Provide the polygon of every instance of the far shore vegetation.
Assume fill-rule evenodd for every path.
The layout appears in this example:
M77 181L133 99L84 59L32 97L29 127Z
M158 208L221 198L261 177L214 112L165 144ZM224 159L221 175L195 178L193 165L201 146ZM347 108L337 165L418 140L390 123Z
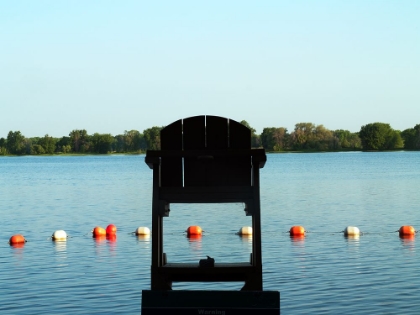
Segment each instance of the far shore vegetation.
M257 134L254 129L244 120L240 122L251 130L252 148L263 148L268 152L323 152L346 151L377 151L400 150L420 150L420 124L402 131L392 129L390 124L377 122L368 124L361 127L359 132L351 132L347 130L330 130L321 125L316 125L312 123L297 123L293 131L289 132L285 127L265 127L261 134ZM48 135L41 137L26 138L20 131L10 131L6 138L0 138L0 155L20 155L87 154L107 154L128 153L134 154L145 153L147 149L156 150L160 149L160 131L163 127L155 126L142 131L131 130L115 136L109 134L89 133L85 130L72 130L67 137L55 138Z

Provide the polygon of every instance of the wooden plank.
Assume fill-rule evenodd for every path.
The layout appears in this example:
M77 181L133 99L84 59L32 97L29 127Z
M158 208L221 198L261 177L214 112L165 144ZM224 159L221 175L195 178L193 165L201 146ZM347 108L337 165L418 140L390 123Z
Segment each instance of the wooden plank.
M257 188L249 186L236 187L226 186L216 186L212 187L194 187L172 188L168 188L162 187L159 191L159 199L164 200L170 203L213 203L236 202L252 202L255 194L253 190Z
M183 178L182 157L161 157L161 185L165 187L179 187L183 185ZM160 134L161 138L161 150L182 150L182 120L178 120L162 129Z
M251 130L245 126L234 120L230 119L229 120L229 148L234 149L247 149L251 148Z
M244 186L251 185L251 157L244 155L246 156L231 158L227 158L227 163L229 171L228 176L228 181L229 185L237 185ZM229 121L229 146L231 150L240 149L251 149L251 133L250 129L243 125L231 119Z
M224 150L228 149L228 119L222 117L206 115L206 149L215 149Z
M280 314L280 293L277 291L209 291L198 290L196 291L188 290L158 291L146 290L142 290L142 302L141 311L142 315L180 314L185 315L252 315L256 314L267 315L276 315Z
M193 116L195 117L190 117L183 120L183 150L187 151L190 150L201 150L205 149L205 116Z
M183 147L184 151L193 150L201 150L205 149L205 116L195 116L183 120ZM200 161L195 157L185 157L184 160L184 186L205 186L205 169Z
M228 119L221 117L208 115L206 118L206 149L211 150L213 149L218 150L228 150ZM206 164L206 182L207 186L227 186L227 175L229 171L226 164L226 157L220 156L219 157L213 156L212 160Z

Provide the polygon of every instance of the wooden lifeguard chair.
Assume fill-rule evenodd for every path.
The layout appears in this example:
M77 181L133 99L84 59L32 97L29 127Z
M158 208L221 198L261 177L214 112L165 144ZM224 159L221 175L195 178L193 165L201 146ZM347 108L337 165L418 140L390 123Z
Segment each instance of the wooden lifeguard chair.
M259 302L253 304L264 314L279 313L279 291L263 291L261 240L261 230L259 169L265 166L266 158L264 149L251 149L251 132L249 128L231 119L210 115L205 116L197 116L175 121L160 131L161 150L147 150L145 161L153 171L151 290L142 290L142 314L156 314L161 310L173 311L175 306L166 304L185 303L185 299L179 298L183 291L172 291L172 282L193 281L205 282L244 281L241 291L212 291L210 296L207 291L188 291L188 300L193 301L193 306L183 305L190 309L195 307L195 315L200 307L206 309L204 297L226 296L226 292L233 292L229 303L243 303L240 292L246 292L250 296L255 293ZM170 263L163 251L163 217L169 216L171 203L240 203L244 203L246 215L252 216L252 251L249 262L225 263L216 261L212 267L202 267L198 263ZM209 303L214 306L214 299L210 299ZM253 299L247 297L248 304ZM176 305L177 310L182 306ZM190 298L195 294L195 298Z

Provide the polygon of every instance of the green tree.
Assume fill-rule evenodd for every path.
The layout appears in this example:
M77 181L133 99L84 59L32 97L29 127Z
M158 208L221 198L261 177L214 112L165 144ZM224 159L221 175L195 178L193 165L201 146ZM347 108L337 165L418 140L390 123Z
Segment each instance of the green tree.
M290 147L294 150L328 151L335 150L339 149L340 145L339 139L334 132L326 128L322 125L316 125L312 123L305 122L296 124L294 130L290 136Z
M127 152L137 152L145 149L146 145L143 134L136 130L132 130L128 131L126 130L124 133L124 150Z
M114 137L110 134L103 134L95 133L95 134L91 136L91 151L95 153L105 154L111 151L111 148L114 141Z
M84 153L88 151L89 147L89 140L87 132L85 129L81 129L83 130L74 130L69 133L69 135L73 151L77 153L80 152Z
M313 133L315 129L315 125L313 123L309 123L305 122L306 123L299 123L295 124L295 126L294 130L291 134L290 136L291 146L292 149L296 150L309 149L308 144L311 140Z
M264 128L262 133L260 137L261 141L262 147L270 151L282 151L288 149L288 145L289 135L286 128L280 127L279 128L273 127L266 127L268 128Z
M260 135L261 143L263 148L269 151L274 151L276 143L275 142L274 135L276 128L274 127L265 127L262 132L261 137Z
M403 149L404 147L404 142L402 138L401 133L399 130L392 130L391 134L390 135L388 140L387 138L386 149L392 150L399 149Z
M120 134L116 136L114 136L114 141L112 146L112 150L119 153L125 152L125 146L124 139L124 135Z
M345 149L358 150L362 148L361 143L360 137L359 137L358 133L351 133L350 131L341 129L339 130L334 131L334 136L338 139L338 143L336 148L334 148L338 150L341 149Z
M20 131L14 131L16 132L9 131L7 138L6 146L9 153L11 154L22 155L26 153L26 143L25 138L21 133Z
M121 134L114 137L114 141L112 146L112 150L119 153L125 152L125 146L124 135Z
M42 145L37 144L33 144L31 147L31 149L30 154L33 155L39 155L44 154L46 153Z
M41 145L44 150L44 153L48 154L52 154L54 153L56 149L56 145L57 139L53 138L47 134L42 138L41 137L38 141L38 144Z
M71 138L66 136L61 137L63 138L58 139L58 140L56 143L56 152L69 153L70 153L72 149L72 145Z
M6 155L7 153L6 143L6 139L2 137L1 139L0 137L0 155Z
M420 150L420 124L417 124L414 128L410 128L405 130L401 133L404 143L404 149L411 150Z
M359 135L364 150L387 150L398 149L402 148L403 144L400 132L392 129L389 124L376 122L362 126L360 130Z
M273 137L274 144L273 149L276 151L282 151L288 149L288 145L289 135L287 131L287 128L281 127L274 129L272 137Z
M160 132L163 128L164 127L160 127L154 126L143 131L144 139L146 143L147 149L152 150L159 150L160 148Z
M316 125L310 137L310 140L308 144L308 148L311 149L321 151L325 151L334 150L338 145L338 140L334 135L334 133L326 128L322 125Z

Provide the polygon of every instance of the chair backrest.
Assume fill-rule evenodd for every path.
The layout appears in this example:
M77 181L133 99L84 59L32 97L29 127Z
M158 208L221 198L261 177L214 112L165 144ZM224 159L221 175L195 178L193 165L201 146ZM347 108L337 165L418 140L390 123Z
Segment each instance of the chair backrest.
M242 155L217 154L216 152L233 152L251 148L251 132L249 128L231 119L210 115L205 116L196 116L176 121L161 130L161 151L183 151L185 157L179 156L162 157L161 164L161 187L169 187L220 186L251 186L251 155L246 153ZM197 151L197 155L187 153ZM199 155L205 151L208 155Z

